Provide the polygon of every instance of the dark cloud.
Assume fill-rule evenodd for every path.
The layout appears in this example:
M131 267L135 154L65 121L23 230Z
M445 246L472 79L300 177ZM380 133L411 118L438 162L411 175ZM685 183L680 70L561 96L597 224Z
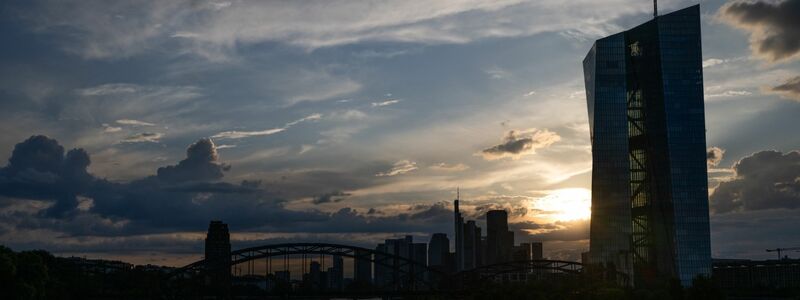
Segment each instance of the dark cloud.
M775 93L779 94L787 98L795 100L800 101L800 75L795 77L788 80L784 83L777 86L767 88L767 92Z
M493 160L508 157L516 159L523 155L535 153L536 149L547 147L561 139L559 135L548 130L529 129L521 131L512 130L508 132L504 138L502 143L483 150L480 153L486 160Z
M35 135L16 145L9 160L8 165L0 170L0 196L50 200L56 202L43 213L48 216L57 217L63 216L73 211L77 206L77 195L95 180L86 170L90 163L89 155L82 149L72 149L64 156L64 149L56 140L40 135Z
M340 191L334 191L336 192L326 193L321 195L313 198L312 202L315 204L332 203L338 202L342 201L346 197L350 196L351 194Z
M790 209L800 208L800 152L792 151L784 154L778 151L768 150L755 153L742 159L733 166L735 174L733 179L721 182L710 197L712 211L716 213L726 213L734 211L749 211L779 208Z
M722 6L719 11L719 15L725 22L749 32L751 48L754 53L770 61L774 62L794 58L800 51L800 0L785 0L780 2L770 1L733 1Z
M725 152L725 150L718 147L711 147L707 149L707 164L710 166L718 166L718 165L721 161Z
M199 140L188 148L186 158L175 165L160 168L156 175L124 183L112 182L95 177L86 171L90 161L89 155L79 149L69 151L65 156L57 141L41 136L35 136L18 145L8 165L0 171L0 199L4 199L0 211L0 227L22 230L50 230L64 236L93 237L118 237L199 230L211 219L223 219L239 231L250 231L295 233L385 233L436 232L451 225L452 212L445 203L418 205L407 211L396 213L386 213L373 210L361 212L351 208L344 208L332 213L314 210L296 211L284 208L286 201L277 193L268 191L260 181L242 181L240 185L221 181L227 167L219 160L212 142L206 139ZM343 186L359 186L363 184L348 182L340 173L316 171L293 175L311 185L288 186L290 188L322 188L322 183ZM333 201L348 194L339 190L320 197L324 201ZM364 177L371 178L372 170L365 170ZM271 184L267 184L270 190L282 190ZM26 210L18 210L21 204ZM16 208L9 210L15 202Z
M218 180L223 177L223 171L227 170L228 166L219 163L217 151L213 142L209 139L201 139L188 147L186 153L186 158L174 166L168 166L157 169L157 175L160 180L173 182L196 181L207 181Z

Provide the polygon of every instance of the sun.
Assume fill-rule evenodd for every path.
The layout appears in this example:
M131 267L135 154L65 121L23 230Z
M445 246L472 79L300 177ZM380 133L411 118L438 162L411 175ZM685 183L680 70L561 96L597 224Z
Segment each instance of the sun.
M551 191L547 196L532 201L532 208L539 211L539 217L553 221L564 221L585 220L591 218L591 191L584 188L565 188Z

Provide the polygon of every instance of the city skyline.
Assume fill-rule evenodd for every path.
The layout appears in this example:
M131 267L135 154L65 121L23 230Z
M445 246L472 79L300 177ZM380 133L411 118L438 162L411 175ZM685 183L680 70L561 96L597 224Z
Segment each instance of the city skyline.
M365 9L360 2L321 4L228 2L125 4L35 2L2 4L3 34L16 42L0 51L0 126L0 243L17 250L42 249L61 254L180 266L201 257L207 221L220 219L231 225L231 242L236 248L287 241L325 241L368 246L409 235L428 243L432 233L447 233L451 245L456 188L461 188L461 212L478 227L489 230L483 217L489 210L505 210L516 243L545 242L545 257L579 261L581 252L588 250L592 162L581 60L594 41L652 19L652 2L612 0L563 3L553 1L441 2L388 2ZM763 249L798 246L786 243L800 239L793 230L800 205L796 179L800 176L800 137L794 132L800 112L798 47L769 41L797 38L795 23L799 0L758 6L743 2L702 1L700 7L702 34L712 256L716 258L774 258ZM697 3L693 1L661 1L659 10L662 15Z

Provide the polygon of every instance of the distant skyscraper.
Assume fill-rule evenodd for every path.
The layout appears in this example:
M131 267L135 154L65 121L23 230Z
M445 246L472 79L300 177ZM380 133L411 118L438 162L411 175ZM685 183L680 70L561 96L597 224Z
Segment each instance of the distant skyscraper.
M481 228L477 226L475 220L468 220L463 227L463 248L462 257L464 270L468 270L480 266L481 264L482 251L481 246Z
M535 260L540 260L544 259L543 256L543 243L541 242L533 242L532 244L531 242L532 254L532 259Z
M454 202L454 237L455 247L454 251L455 263L455 267L456 271L464 270L464 259L463 255L464 249L464 221L459 208L460 194L457 189L457 196Z
M486 213L487 231L487 245L485 250L487 259L486 264L492 264L510 261L511 257L512 248L514 244L513 232L508 230L508 213L504 210L492 210Z
M447 258L449 251L449 239L445 233L434 233L431 238L428 249L428 265L432 267L439 266L437 267L442 267L446 266L447 262Z
M529 243L520 243L520 245L514 246L512 252L512 261L527 261L531 260L532 256L532 251L531 244Z
M229 297L230 293L231 278L230 267L231 260L230 256L231 250L230 237L227 224L217 221L211 221L209 226L205 243L205 259L208 263L207 268L206 284L210 287L210 292L220 297L225 298Z
M687 286L695 276L711 274L706 157L699 5L654 18L630 30L597 40L583 62L592 142L593 161L592 204L590 258L591 263L614 264L619 271L633 272L636 285L658 277L677 278Z
M363 250L356 250L355 253L356 259L354 259L354 281L358 283L363 286L363 285L372 283L372 263L369 259L370 253Z

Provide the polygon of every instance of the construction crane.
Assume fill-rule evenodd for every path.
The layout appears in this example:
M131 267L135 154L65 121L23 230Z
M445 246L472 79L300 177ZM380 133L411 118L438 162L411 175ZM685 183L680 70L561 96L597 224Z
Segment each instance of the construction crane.
M779 260L783 258L781 254L782 252L791 251L796 251L800 252L800 247L792 247L788 248L782 248L770 249L766 249L767 252L777 252Z

